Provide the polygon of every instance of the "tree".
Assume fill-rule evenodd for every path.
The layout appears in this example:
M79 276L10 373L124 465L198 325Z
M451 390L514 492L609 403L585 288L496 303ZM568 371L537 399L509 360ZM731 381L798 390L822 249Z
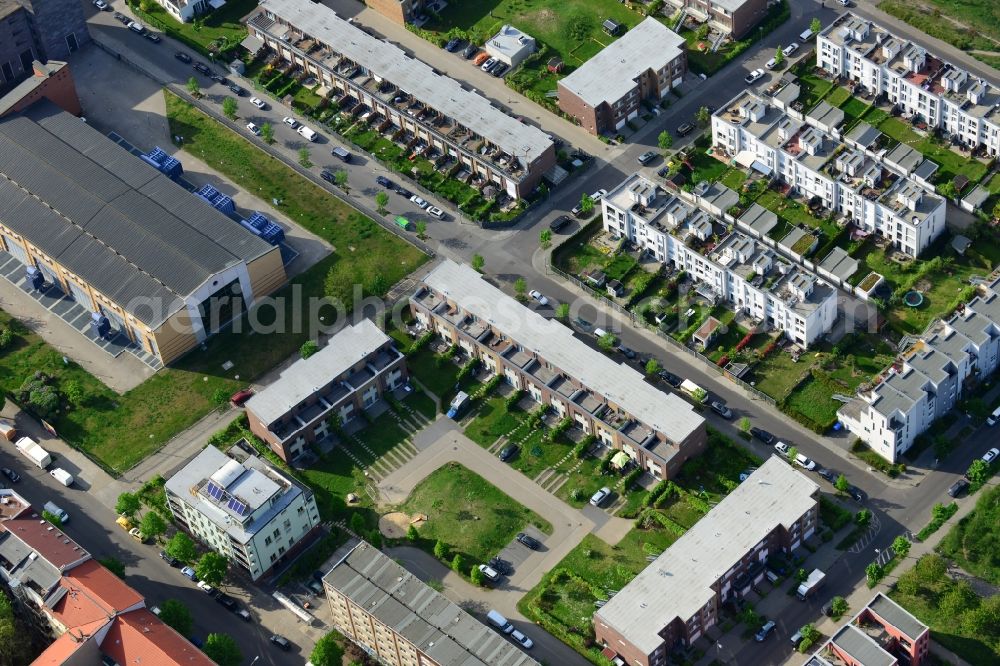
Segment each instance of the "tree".
M696 36L698 40L704 40L707 38L710 31L710 27L707 22L701 24L696 31Z
M671 134L668 130L663 130L658 136L658 145L660 149L664 151L668 150L672 147L673 143L673 138Z
M412 542L416 542L420 537L419 533L415 525L410 524L407 531L406 536L407 540Z
M603 334L597 341L600 348L605 351L611 351L615 346L617 340L613 333L608 332Z
M125 564L120 560L113 557L106 557L99 560L100 564L102 565L121 579L125 579Z
M243 656L235 640L227 634L215 633L211 633L207 637L202 651L211 659L221 666L239 666L243 659Z
M115 507L115 512L131 519L135 517L141 509L142 505L141 500L137 494L128 492L123 492L118 497Z
M229 400L230 394L227 390L223 388L219 388L214 391L211 397L212 402L217 405L225 405Z
M62 390L67 400L74 406L81 406L87 399L86 394L81 384L76 380L69 380L62 383ZM9 337L13 335L9 329L4 329L0 336L0 349L5 348L10 342L4 343L4 333Z
M477 586L482 587L485 583L485 576L478 566L474 565L473 566L470 571L470 578L473 584Z
M200 95L200 87L198 82L196 78L192 76L188 80L186 86L187 90L191 95L196 97Z
M651 376L656 375L660 369L660 365L656 359L651 358L647 362L645 366L645 371L646 375Z
M479 254L473 254L471 261L471 265L476 272L482 273L485 262L484 257Z
M525 279L522 277L520 277L515 280L514 287L516 298L520 301L526 300L527 285Z
M831 601L830 607L832 616L835 620L840 618L848 612L849 606L845 598L841 596L835 596Z
M998 201L994 207L992 213L993 218L998 219L1000 219L1000 201Z
M891 547L896 556L902 559L906 557L911 547L911 543L905 536L900 535L893 540Z
M387 193L383 191L379 191L375 196L375 200L377 211L380 215L386 214L387 210L387 205L389 201L389 197Z
M274 137L274 129L271 123L264 123L260 126L261 138L269 145L273 144L275 140Z
M343 638L338 632L332 631L321 638L316 644L310 656L310 662L315 666L341 666L343 661L344 651L340 644Z
M231 97L225 97L222 103L222 110L225 116L231 120L235 120L237 116L238 105L236 99Z
M568 319L570 312L570 305L567 303L561 303L556 306L555 311L555 317L560 320L564 320Z
M539 233L539 238L540 244L542 248L547 248L551 245L553 234L551 229L544 229Z
M808 578L808 573L805 568L800 568L796 571L795 578L797 582L802 583Z
M972 462L967 471L966 476L973 484L984 484L990 475L989 465L981 459L977 459Z
M707 397L707 392L701 388L697 388L690 394L694 401L702 405Z
M849 491L850 485L846 477L841 473L837 478L834 484L836 490L841 493L845 493Z
M788 449L787 456L789 461L794 462L799 452L797 447L793 446Z
M188 608L182 603L175 599L167 599L162 604L160 608L161 611L159 616L162 621L174 629L183 636L190 636L193 625L193 622L191 614Z
M872 587L884 576L884 569L882 565L876 562L871 562L866 568L866 575L869 586Z
M699 126L703 127L708 125L710 121L711 117L711 113L707 107L703 106L698 109L695 115L695 119Z
M313 340L308 340L300 346L300 357L303 359L307 359L319 351L319 347L317 342Z
M586 194L583 194L581 198L580 205L581 213L585 216L589 216L594 209L595 205L593 198Z
M856 513L855 518L855 523L860 527L866 527L870 522L872 516L871 512L867 509L861 509Z
M310 152L308 148L304 147L299 149L298 153L299 159L299 164L304 168L311 168L313 165L310 158Z
M458 553L454 557L451 564L451 569L457 573L462 574L466 568L465 559L462 554Z
M160 514L156 511L148 511L142 518L139 528L141 533L146 537L155 540L160 536L166 532L167 526L166 522Z
M810 30L814 35L819 33L822 28L822 23L818 17L813 18L810 24Z
M217 587L221 585L228 570L229 561L226 557L213 551L211 551L202 555L195 568L196 575L200 580L204 581L210 585Z
M421 220L416 222L416 230L417 236L421 239L425 239L427 236L427 225L426 221Z
M780 68L784 63L785 57L780 44L776 49L774 57L775 68Z
M15 616L13 605L7 595L0 593L0 662L7 664L26 663L31 662L31 658L26 658L23 654L25 646L30 646L31 641L25 640L18 636L19 630L18 623Z
M334 181L336 185L345 191L345 193L349 192L348 182L349 176L348 172L345 170L338 170L334 175Z
M50 512L46 510L42 510L42 518L58 528L62 528L62 522L61 518Z
M172 557L186 564L194 561L197 556L197 550L194 542L185 532L177 532L168 540L164 550Z
M353 512L350 521L350 529L357 534L361 534L365 531L366 527L365 521L362 515L357 512Z
M741 432L749 434L751 427L751 420L747 417L743 417L738 421L738 426Z
M434 546L433 552L435 557L441 560L446 560L448 553L448 549L444 542L437 540Z

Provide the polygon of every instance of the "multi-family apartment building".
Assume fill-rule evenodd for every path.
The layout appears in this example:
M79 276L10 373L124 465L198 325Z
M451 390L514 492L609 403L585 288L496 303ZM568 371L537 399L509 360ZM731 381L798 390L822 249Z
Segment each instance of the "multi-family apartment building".
M477 92L438 72L393 44L373 36L321 4L305 0L264 0L247 21L248 30L284 59L302 67L333 92L332 97L341 110L364 118L384 134L391 133L415 152L435 151L441 160L451 158L469 173L469 182L480 185L481 189L491 186L515 199L528 195L556 163L555 145L549 135L508 115Z
M165 487L168 505L176 521L191 534L236 565L253 580L258 580L309 544L320 528L320 519L313 492L290 478L256 455L250 444L241 440L224 453L210 444L168 480Z
M902 176L858 148L852 148L814 124L815 118L807 116L803 122L795 119L753 92L744 90L712 115L712 141L716 151L776 178L793 187L792 193L808 199L818 197L824 207L849 218L859 229L884 236L891 240L893 247L916 258L945 228L945 201L910 178Z
M818 485L777 456L772 456L733 491L593 615L596 640L605 647L604 653L612 662L637 666L664 666L673 649L691 645L718 621L720 606L728 601L744 597L765 575L765 563L770 555L793 551L816 532L818 517Z
M769 4L766 0L666 0L666 5L678 11L682 11L700 21L707 21L709 25L723 33L730 35L734 39L740 39L759 23L766 15Z
M866 90L878 95L884 95L887 101L899 107L905 115L921 118L930 128L940 128L955 141L973 149L981 148L987 155L994 157L1000 154L1000 88L930 53L923 46L894 35L880 25L852 13L846 13L820 32L817 39L816 64L833 75L857 82Z
M573 335L572 330L553 319L546 319L488 283L473 268L445 260L425 277L410 299L412 312L421 325L457 345L471 357L480 359L486 371L500 376L540 404L547 405L561 418L571 418L574 424L610 447L624 451L638 467L661 479L674 477L685 460L700 454L707 442L705 420L686 402L675 395L663 393L645 381L639 372L594 350Z
M869 603L815 652L805 666L921 666L930 655L930 635L929 628L908 612L879 591Z
M44 63L50 60L67 60L70 54L91 40L82 5L71 0L1 0L0 5L0 96L33 73L33 62L38 61Z
M394 666L538 666L538 663L497 632L488 628L441 594L430 587L372 545L352 537L332 555L331 560L334 564L324 577L323 582L331 609L333 626L375 658L379 663Z
M317 352L307 358L297 360L280 374L279 378L252 397L245 405L251 431L269 445L276 454L287 462L293 462L307 450L310 445L332 434L331 418L335 417L340 425L346 424L377 403L385 393L401 388L406 383L408 375L403 355L394 346L391 339L370 320L364 318L358 324L341 329Z
M627 238L641 250L648 250L660 261L678 270L683 270L700 284L699 293L707 293L733 310L781 331L792 341L807 347L829 331L837 317L837 293L834 288L810 272L788 261L764 243L738 230L728 231L726 225L705 211L667 192L645 176L635 172L602 198L603 226L608 233Z
M688 67L684 39L669 29L656 19L649 17L558 82L558 99L560 109L574 118L583 128L596 135L614 132L639 115L644 101L658 104L673 88L681 84Z
M952 409L972 385L994 373L1000 363L1000 278L980 288L981 292L948 320L936 322L884 372L873 387L859 392L856 398L838 410L838 418L849 430L887 460L895 462L934 421Z

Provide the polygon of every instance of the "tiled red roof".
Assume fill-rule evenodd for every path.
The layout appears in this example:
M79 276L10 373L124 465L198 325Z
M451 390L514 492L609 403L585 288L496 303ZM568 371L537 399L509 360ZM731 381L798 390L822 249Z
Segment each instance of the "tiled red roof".
M75 652L81 644L68 633L58 638L40 655L32 662L32 666L60 666L66 662Z
M204 666L213 666L214 662L178 633L163 622L149 610L144 608L119 615L115 620L101 644L101 651L120 664Z
M60 530L41 518L40 514L25 512L16 518L0 523L0 529L6 529L14 536L20 539L59 570L63 571L74 564L90 558L89 553L77 544Z
M65 589L65 594L53 607L51 613L60 623L69 629L101 619L106 621L118 613L142 604L143 597L98 562L90 560L68 571L60 581L60 586Z

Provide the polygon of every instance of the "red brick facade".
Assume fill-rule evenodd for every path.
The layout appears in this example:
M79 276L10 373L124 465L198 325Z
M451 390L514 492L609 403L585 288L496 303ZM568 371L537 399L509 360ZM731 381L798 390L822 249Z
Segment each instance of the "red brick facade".
M33 76L16 87L0 100L0 116L22 111L35 102L44 98L49 100L67 112L77 116L82 115L82 109L73 78L68 63L51 61L44 65L35 60L33 64ZM20 96L19 99L7 99L7 96Z

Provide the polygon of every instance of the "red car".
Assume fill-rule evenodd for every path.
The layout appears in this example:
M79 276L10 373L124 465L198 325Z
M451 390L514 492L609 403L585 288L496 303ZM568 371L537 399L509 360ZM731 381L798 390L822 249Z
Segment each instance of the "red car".
M248 388L237 392L231 396L230 401L234 407L242 407L255 393L253 390Z

